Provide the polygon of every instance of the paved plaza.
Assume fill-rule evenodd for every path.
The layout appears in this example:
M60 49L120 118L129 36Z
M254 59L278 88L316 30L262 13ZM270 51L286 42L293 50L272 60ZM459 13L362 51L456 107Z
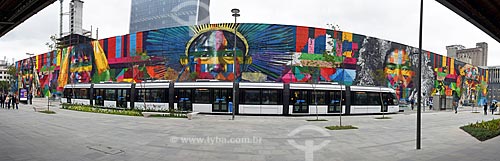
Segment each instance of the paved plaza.
M236 120L230 120L230 115L199 115L192 120L173 118L149 118L78 112L60 109L56 106L51 108L58 113L51 115L34 112L31 105L20 104L20 110L0 109L0 161L7 161L107 161L111 160L150 161L162 160L177 161L186 160L215 161L220 160L243 161L279 161L290 160L294 161L309 160L385 160L499 160L500 137L481 142L458 128L469 123L484 120L490 120L499 116L471 113L471 108L464 108L457 114L450 111L427 111L422 114L422 150L415 150L416 113L411 112L389 115L393 119L379 120L372 115L352 116L342 116L342 123L360 127L356 130L334 131L323 130L325 126L338 125L340 116L319 116L330 121L324 122L310 122L304 121L316 117L251 116L236 116ZM46 99L35 99L34 106L47 106ZM318 149L306 157L306 151L310 151Z

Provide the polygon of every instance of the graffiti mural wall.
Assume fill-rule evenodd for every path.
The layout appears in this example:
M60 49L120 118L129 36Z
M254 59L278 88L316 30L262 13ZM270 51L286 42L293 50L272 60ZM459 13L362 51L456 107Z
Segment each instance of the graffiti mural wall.
M378 86L386 86L395 89L400 100L407 100L416 98L418 59L418 48L372 37L346 32L311 27L265 24L208 24L206 25L177 27L141 32L98 40L91 43L80 44L33 57L35 74L29 74L30 59L22 60L17 63L18 71L18 88L25 88L31 79L35 82L40 95L61 91L64 85L72 83L96 83L104 81L125 82L138 82L149 80L195 81L199 79L216 79L222 81L232 81L236 79L240 81L263 82L316 82L323 81L349 85ZM477 67L437 54L425 51L422 62L423 92L426 96L437 95L456 96L464 99L481 98L486 95L488 72ZM236 62L232 59L236 54Z

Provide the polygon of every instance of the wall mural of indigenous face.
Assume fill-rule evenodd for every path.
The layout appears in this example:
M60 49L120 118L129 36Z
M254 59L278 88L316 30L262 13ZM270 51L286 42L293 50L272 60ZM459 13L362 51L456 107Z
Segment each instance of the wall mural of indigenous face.
M193 26L185 26L146 31L103 39L89 43L80 44L33 57L36 73L30 76L28 59L17 62L18 74L18 89L25 88L31 79L36 80L40 91L48 91L48 87L55 92L61 91L64 85L72 83L96 83L104 81L127 82L140 82L146 80L196 81L196 79L216 79L222 81L239 81L262 82L270 81L279 82L315 82L324 81L350 85L377 86L382 85L396 89L399 99L407 100L416 98L416 72L418 61L418 52L416 48L394 42L352 33L311 27L268 24L234 24L209 24ZM464 99L482 99L486 94L488 71L433 53L425 51L423 57L423 91L427 96L434 95L458 96ZM232 61L235 52L237 61ZM380 71L381 77L374 74ZM41 96L48 92L40 92Z
M399 98L408 98L411 93L413 86L413 77L416 75L412 68L412 63L410 60L410 54L404 49L395 49L388 54L388 58L386 61L385 70L386 76L388 80L387 86L396 90L396 93Z

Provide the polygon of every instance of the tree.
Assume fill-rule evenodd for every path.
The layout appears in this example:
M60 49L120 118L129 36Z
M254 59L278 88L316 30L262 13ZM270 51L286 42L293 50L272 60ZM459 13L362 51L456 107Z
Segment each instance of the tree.
M378 69L373 72L372 71L372 75L374 79L378 85L379 86L385 86L386 80L387 82L386 74L384 70L385 69Z
M337 55L336 53L337 51L336 50L338 41L341 41L337 38L332 38L331 40L326 43L331 46L332 46L332 50L330 51L326 51L327 53L323 55L326 55L325 60L332 63L332 68L335 68L337 65L335 60L335 56L331 56L333 55ZM342 122L342 114L343 110L342 106L342 102L344 98L342 98L342 90L344 90L342 87L344 80L344 76L343 74L342 76L342 81L340 85L341 88L340 93L340 98L339 102L340 106L339 123L339 127L343 127ZM340 26L337 24L327 24L334 32L338 32L340 30ZM341 65L344 70L343 61L344 59L342 55L341 62L342 60ZM329 53L334 53L331 55L329 55ZM345 72L346 71L342 71L343 73L344 74Z
M2 91L2 93L5 93L5 91L8 91L10 86L10 85L9 81L0 81L0 87Z
M48 87L47 98L48 102L47 107L47 111L50 111L50 101L51 85L50 85L52 73L54 68L51 66L49 66L47 70L48 70L49 83ZM57 43L57 39L56 35L51 35L50 38L50 42L46 42L45 46L46 45L49 49L49 52L54 52L52 51L56 50ZM47 63L50 64L50 62ZM74 91L73 94L74 96Z
M10 77L8 81L3 82L3 84L1 84L2 92L13 90L15 87L15 77L17 73L17 69L15 68L14 64L12 64L7 67L7 74L11 76Z

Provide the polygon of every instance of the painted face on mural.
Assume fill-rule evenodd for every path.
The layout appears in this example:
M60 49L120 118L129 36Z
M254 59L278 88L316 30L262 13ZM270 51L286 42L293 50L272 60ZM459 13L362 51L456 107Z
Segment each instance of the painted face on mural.
M415 75L411 68L411 62L409 59L408 53L404 50L399 50L397 49L392 52L389 55L385 69L386 76L389 82L388 81L389 86L396 89L397 88L409 88L411 84L413 76Z
M193 72L197 72L198 74L197 78L204 79L227 79L232 72L234 63L233 58L234 38L234 34L231 32L223 30L212 30L200 34L194 39L192 44L190 44L189 49L189 53L188 55L193 57L192 61L196 62L194 68ZM236 51L237 59L239 60L238 63L240 63L246 53L246 49L242 40L237 36ZM240 69L236 69L237 71Z

